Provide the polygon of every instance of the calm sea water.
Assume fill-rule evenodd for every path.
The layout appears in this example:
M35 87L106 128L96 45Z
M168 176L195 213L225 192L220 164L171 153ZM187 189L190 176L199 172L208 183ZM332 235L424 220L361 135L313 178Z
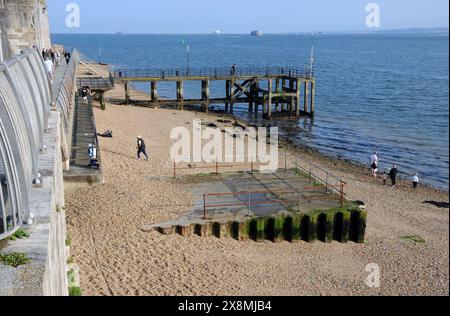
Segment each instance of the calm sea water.
M280 132L294 141L314 148L326 154L363 163L369 165L371 153L378 150L383 168L388 168L393 161L398 164L403 176L409 178L415 172L419 172L423 182L449 190L449 35L416 34L388 35L372 35L318 35L314 36L278 35L267 35L259 38L243 35L53 35L53 42L63 44L67 47L77 48L90 59L107 63L119 67L143 68L156 67L186 67L187 61L186 45L190 46L190 62L192 67L230 66L235 63L239 66L254 66L279 65L303 67L308 61L311 47L315 47L315 62L317 83L316 116L314 120L302 118L295 122L278 123L283 128ZM186 97L200 97L200 83L193 83L186 86ZM252 117L246 112L248 105L241 105L235 114L252 122L260 122L259 118ZM162 85L159 89L160 96L173 98L175 89L169 85ZM211 88L213 97L224 96L224 87L218 83ZM147 85L139 87L148 91Z

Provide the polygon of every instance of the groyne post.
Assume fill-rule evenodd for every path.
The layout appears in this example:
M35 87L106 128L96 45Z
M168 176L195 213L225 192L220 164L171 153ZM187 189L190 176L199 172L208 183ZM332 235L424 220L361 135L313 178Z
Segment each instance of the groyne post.
M209 106L210 102L210 80L208 79L204 80L202 80L202 100L204 103L204 108L206 113L208 113Z
M153 103L157 103L158 101L158 95L157 86L157 82L158 81L155 80L151 81L151 100Z
M127 105L130 101L129 86L128 80L124 82L125 98L125 102Z
M177 102L179 103L180 109L180 110L184 110L184 95L183 80L178 80L177 83Z

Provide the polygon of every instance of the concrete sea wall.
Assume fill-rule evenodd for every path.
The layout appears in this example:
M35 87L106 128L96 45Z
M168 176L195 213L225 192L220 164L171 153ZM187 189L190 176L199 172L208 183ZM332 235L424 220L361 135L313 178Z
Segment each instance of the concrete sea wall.
M63 171L65 167L63 154L68 152L67 129L69 118L70 105L73 92L72 69L67 76L64 68L55 94L45 72L40 54L37 50L31 49L0 65L0 177L2 190L0 190L0 241L0 255L20 254L26 258L28 263L14 267L0 262L0 295L51 295L61 296L68 295L68 287L66 261L66 225L64 207ZM29 237L21 239L9 238L20 229L28 231ZM76 67L76 60L71 67Z

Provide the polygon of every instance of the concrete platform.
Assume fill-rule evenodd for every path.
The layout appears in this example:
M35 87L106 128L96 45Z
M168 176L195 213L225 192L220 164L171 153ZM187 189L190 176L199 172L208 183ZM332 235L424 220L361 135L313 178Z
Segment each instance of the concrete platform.
M341 206L341 196L325 186L310 181L310 178L298 173L294 170L269 174L253 173L236 173L213 175L191 175L182 177L177 180L192 185L192 191L197 198L195 205L191 210L187 210L185 215L173 221L142 226L142 230L146 232L156 230L163 234L171 234L176 233L186 237L195 234L201 236L231 237L240 240L251 238L258 241L266 239L273 240L293 240L293 231L287 227L296 227L297 238L302 230L306 241L320 239L329 242L334 238L340 241L352 240L356 242L364 241L365 229L365 211L355 204L345 200ZM278 224L278 238L272 237L277 234L273 232ZM346 230L345 237L343 237L343 230Z

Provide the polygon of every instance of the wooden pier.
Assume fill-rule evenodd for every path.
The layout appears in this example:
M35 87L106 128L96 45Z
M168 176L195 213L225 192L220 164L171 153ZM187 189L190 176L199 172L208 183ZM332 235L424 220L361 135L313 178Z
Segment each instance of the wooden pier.
M315 109L315 79L313 75L297 68L285 67L264 67L262 68L200 68L178 69L118 69L114 71L113 76L114 80L124 84L125 94L125 103L132 103L129 89L130 82L148 82L151 96L148 105L153 107L174 105L181 110L190 105L201 105L206 113L209 109L210 104L224 104L225 112L232 114L236 104L248 104L249 112L255 112L262 111L263 117L268 118L279 116L295 116L306 115L313 116ZM176 82L176 100L160 99L158 95L158 82ZM201 99L184 99L184 85L185 81L201 81ZM226 94L225 98L211 98L210 86L212 81L223 81Z

